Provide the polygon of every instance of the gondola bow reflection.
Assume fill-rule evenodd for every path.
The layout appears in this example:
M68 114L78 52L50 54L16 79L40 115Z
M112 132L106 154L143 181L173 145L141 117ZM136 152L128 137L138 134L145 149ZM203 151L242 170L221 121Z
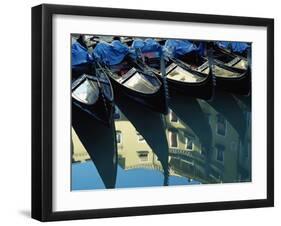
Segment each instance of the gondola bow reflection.
M114 188L116 183L117 167L117 155L116 138L114 126L113 121L109 127L105 125L94 118L89 114L80 108L73 106L72 111L72 125L75 131L81 142L85 148L94 164L104 184L105 188Z

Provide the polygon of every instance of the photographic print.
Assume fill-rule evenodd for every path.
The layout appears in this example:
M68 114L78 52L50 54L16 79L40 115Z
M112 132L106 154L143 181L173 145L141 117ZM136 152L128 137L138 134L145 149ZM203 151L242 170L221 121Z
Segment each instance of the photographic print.
M235 183L251 182L251 54L252 50L251 43L220 40L203 40L116 36L108 36L92 34L71 34L71 100L72 104L71 149L71 191L85 190L133 188L163 186L202 186L206 184Z
M159 214L266 207L274 206L274 18L264 18L141 10L43 4L32 8L32 212L32 217L41 221L50 221Z

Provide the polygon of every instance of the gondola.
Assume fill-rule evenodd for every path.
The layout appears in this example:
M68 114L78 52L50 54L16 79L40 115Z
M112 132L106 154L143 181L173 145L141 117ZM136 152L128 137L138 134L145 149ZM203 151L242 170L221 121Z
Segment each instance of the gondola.
M155 42L156 40L160 45L164 45L166 40L167 39L161 38L155 38Z
M163 123L163 115L148 108L138 108L138 104L126 95L122 94L115 99L116 104L121 111L132 124L139 133L150 147L157 157L163 168L164 180L163 184L164 186L168 185L169 170L168 161L168 143L166 138L165 127Z
M132 46L131 45L133 41L133 38L131 37L120 37L120 41L128 46Z
M222 90L236 94L243 95L249 95L251 88L251 71L250 64L245 56L234 53L222 48L217 45L214 45L214 54L213 52L214 61L213 72L216 77L216 89Z
M155 74L148 71L143 70L135 63L133 59L130 55L128 47L117 40L114 40L111 44L105 43L99 43L96 47L93 52L95 57L99 62L99 67L110 79L112 83L115 94L124 93L129 97L138 102L146 106L155 111L162 113L167 113L167 105L166 100L165 89L162 81Z
M164 48L165 54L164 61L165 67L164 71L161 71L161 62L160 64L161 56L155 51L153 52L153 48L158 45L159 46L161 45L155 41L145 40L143 45L144 47L140 49L144 63L154 70L153 71L161 76L165 73L164 77L165 77L171 96L174 93L180 92L190 96L196 97L204 99L210 99L213 94L213 78L211 72L204 72L208 67L208 61L201 57L197 54L197 50L190 48L192 44L186 41L178 40L166 40ZM149 45L151 45L151 50L149 50ZM187 51L182 51L185 47ZM170 51L172 47L174 50ZM191 54L192 51L195 54ZM193 60L197 58L197 61ZM163 40L160 41L163 43Z
M113 107L113 92L110 81L104 74L100 73L96 73L95 76L91 75L84 74L77 79L72 83L72 110L78 107L79 108L87 113L105 125L110 126L111 124L114 105Z
M117 167L118 163L117 158L117 150L115 128L113 120L110 127L105 126L104 124L100 123L96 120L91 115L84 111L79 108L72 108L72 125L75 131L81 142L87 151L97 170L106 188L115 188L117 172Z
M245 61L236 66L246 68L247 66L247 62L246 62L250 55L249 56L250 51L249 53L250 44L246 42L242 42L224 41L216 41L212 43L215 50L229 54L230 60L228 58L228 63L231 59L232 58L238 57L243 60Z

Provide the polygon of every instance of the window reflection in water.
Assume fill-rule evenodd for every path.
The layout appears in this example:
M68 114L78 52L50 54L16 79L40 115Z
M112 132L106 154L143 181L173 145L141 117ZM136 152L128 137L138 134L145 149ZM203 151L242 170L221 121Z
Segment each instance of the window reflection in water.
M165 116L161 115L164 131L168 145L167 149L160 153L152 149L152 141L147 141L146 136L149 131L138 131L121 110L117 109L115 113L115 130L118 155L118 164L116 184L115 188L136 187L162 186L165 179L167 185L181 185L198 184L221 183L246 182L251 182L251 113L242 103L238 102L239 110L245 116L244 121L245 131L241 132L238 128L237 123L230 115L229 110L218 111L215 105L210 102L206 102L202 100L196 99L206 120L204 121L211 129L211 142L207 145L203 142L203 138L202 134L196 133L196 125L201 126L203 121L199 120L191 124L188 119L182 120L173 109L169 109L169 113ZM73 146L72 183L83 184L79 182L83 176L78 172L82 172L80 168L89 164L93 168L87 179L93 183L89 186L73 186L74 190L104 188L98 174L95 169L85 149L73 131ZM138 119L145 123L145 118ZM167 158L167 166L165 163L165 158ZM235 112L230 108L231 113ZM182 111L187 110L183 108Z

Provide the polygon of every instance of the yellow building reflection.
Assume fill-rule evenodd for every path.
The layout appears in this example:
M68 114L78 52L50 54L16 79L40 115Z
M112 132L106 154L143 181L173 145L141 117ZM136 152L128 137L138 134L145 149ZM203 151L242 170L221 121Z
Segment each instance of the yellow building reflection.
M85 161L90 159L90 157L88 153L81 142L76 133L74 129L73 128L71 129L72 135L72 161L75 162L85 162Z
M202 100L196 100L200 106L204 120L197 117L197 122L190 123L194 118L182 120L171 108L167 115L162 117L167 141L168 143L167 153L168 171L170 176L177 176L184 177L190 180L195 180L202 183L221 183L247 181L251 181L251 154L250 150L251 138L251 113L241 106L244 117L245 116L246 128L243 133L237 129L237 125L227 119L223 114L218 112L210 103ZM125 170L136 169L136 168L157 170L163 172L163 154L161 162L157 155L148 143L121 111L117 109L115 116L116 138L118 150L118 164ZM81 162L89 159L87 152L79 140L74 130L72 130L73 150L73 160ZM206 127L206 132L197 130L196 124L200 127ZM209 139L205 139L207 135Z
M156 155L146 141L142 136L135 128L132 124L124 115L120 110L117 110L117 117L115 120L116 134L117 138L118 156L118 163L123 169L128 170L138 168L157 169L155 170L163 171L162 166Z

